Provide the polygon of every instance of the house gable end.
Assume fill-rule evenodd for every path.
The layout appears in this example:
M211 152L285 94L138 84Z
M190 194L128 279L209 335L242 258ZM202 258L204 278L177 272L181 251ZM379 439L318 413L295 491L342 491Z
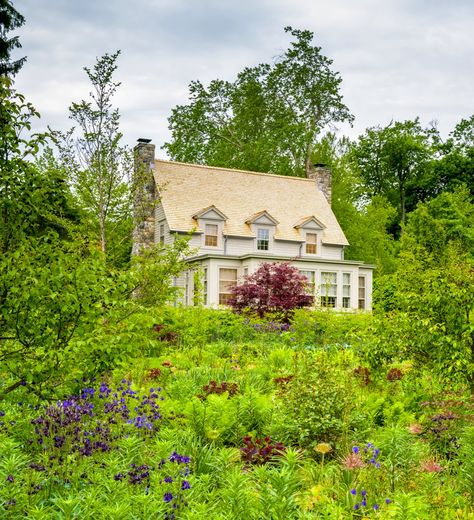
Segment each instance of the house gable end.
M280 223L271 215L266 211L262 211L253 215L248 219L246 221L247 224L270 225L276 226Z
M306 230L322 230L326 228L326 226L319 220L314 216L310 216L303 219L293 227Z
M224 213L214 206L210 206L201 210L193 215L193 219L198 220L198 219L211 220L219 220L217 221L227 220L228 218Z

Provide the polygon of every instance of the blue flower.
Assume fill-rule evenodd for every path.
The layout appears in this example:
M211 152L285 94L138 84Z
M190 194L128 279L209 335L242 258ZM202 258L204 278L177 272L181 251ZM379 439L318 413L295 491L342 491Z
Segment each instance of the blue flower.
M356 488L355 490L354 488L350 490L350 493L355 496L357 493Z
M189 481L185 480L184 479L181 485L181 489L183 490L190 489L191 487Z
M378 510L379 508L379 506L376 502L373 506L374 511L375 510Z
M356 503L353 508L354 510L358 510L360 507L361 506L357 503Z
M164 481L164 482L168 483L172 483L173 481L172 477L170 476L165 476Z
M387 498L385 501L386 504L390 504L391 502L391 500Z
M362 490L361 493L361 495L365 497L367 494L368 493L364 490Z
M359 447L357 446L353 446L352 451L354 452L352 453L358 454L359 452Z
M165 493L163 498L164 502L168 503L172 501L173 500L173 496L172 493L166 492L168 493Z

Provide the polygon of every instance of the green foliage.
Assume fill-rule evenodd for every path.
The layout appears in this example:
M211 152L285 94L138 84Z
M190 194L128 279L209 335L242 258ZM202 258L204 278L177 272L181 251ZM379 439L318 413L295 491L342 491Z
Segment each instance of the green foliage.
M152 248L144 250L138 255L134 255L132 258L131 274L134 279L135 285L135 297L140 304L147 307L159 307L167 303L171 303L177 300L180 295L179 288L173 285L173 279L181 274L185 268L185 263L183 260L189 253L188 239L178 238L169 245L157 244Z
M321 49L313 44L313 32L306 30L295 30L288 26L285 30L294 38L289 48L272 64L263 64L242 70L233 83L214 79L207 88L197 80L189 85L190 104L174 107L168 122L173 138L163 146L173 160L284 174L302 175L312 155L312 149L320 132L330 123L353 120L339 90L342 79L331 69L332 61L322 54Z
M31 239L1 259L0 291L3 303L0 316L0 356L4 367L17 386L20 380L32 391L40 395L82 374L96 374L113 367L115 363L127 356L127 350L115 344L117 331L116 324L120 327L120 320L130 312L124 299L131 289L126 277L109 273L105 267L102 255L79 244L62 243L50 235L39 239ZM114 340L105 341L105 336Z
M282 421L277 418L273 436L286 443L291 442L307 447L322 442L334 442L338 440L343 430L343 419L347 409L349 395L348 389L344 383L344 373L341 369L331 366L326 355L295 354L293 377L282 390L278 404L278 414Z
M437 132L434 128L423 129L417 117L414 121L392 122L384 128L379 127L369 128L364 135L360 136L352 152L354 163L363 179L370 195L384 195L398 210L400 223L404 224L407 210L413 208L420 199L425 178L428 174L431 161L434 156L433 141L437 139Z
M116 62L121 51L113 54L106 54L97 60L92 69L84 69L92 85L91 100L72 104L70 108L70 117L78 126L78 134L74 128L67 132L54 132L55 139L60 155L60 166L67 172L77 204L81 211L82 232L90 239L98 244L112 265L121 265L128 261L131 248L131 235L133 227L131 177L133 166L133 159L130 150L121 143L122 135L119 128L120 119L119 110L112 107L112 99L119 85L112 79L117 67Z

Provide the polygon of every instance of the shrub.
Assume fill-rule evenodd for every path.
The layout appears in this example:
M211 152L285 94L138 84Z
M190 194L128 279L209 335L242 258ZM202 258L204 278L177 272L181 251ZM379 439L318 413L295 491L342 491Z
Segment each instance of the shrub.
M277 263L264 263L251 275L247 276L244 282L232 289L232 297L229 302L234 311L241 313L245 312L263 317L269 314L276 314L283 322L288 322L295 309L310 306L313 302L313 297L307 294L307 281L305 276L299 273L297 269L287 263Z

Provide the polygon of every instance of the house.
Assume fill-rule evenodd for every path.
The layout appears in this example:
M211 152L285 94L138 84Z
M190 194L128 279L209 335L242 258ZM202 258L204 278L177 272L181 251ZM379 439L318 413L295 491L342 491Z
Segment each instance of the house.
M340 309L371 309L373 266L358 261L344 260L344 250L348 242L331 208L331 171L322 165L316 165L307 172L307 178L285 176L174 162L155 159L155 147L147 140L141 138L135 149L137 165L144 166L146 178L145 187L141 197L151 202L150 211L141 218L135 233L134 252L154 243L170 243L176 235L190 235L190 245L194 252L187 260L189 268L175 283L183 289L183 304L192 305L197 293L201 295L206 306L214 307L227 304L231 293L230 289L264 262L289 262L308 278L308 290L315 295L315 304Z

